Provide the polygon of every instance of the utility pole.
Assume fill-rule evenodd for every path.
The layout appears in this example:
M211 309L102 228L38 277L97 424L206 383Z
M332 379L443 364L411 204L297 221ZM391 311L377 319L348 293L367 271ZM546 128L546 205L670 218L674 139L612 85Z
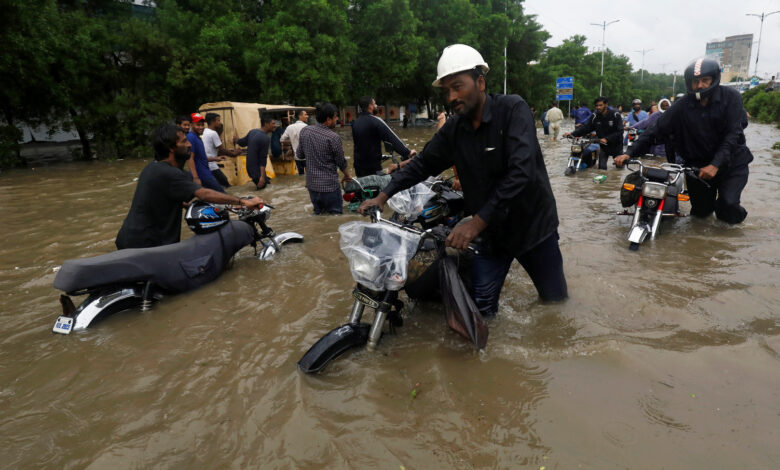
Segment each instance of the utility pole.
M676 76L677 72L675 69L673 72L673 77L672 94L672 98L673 100L676 95L675 94Z
M757 76L759 57L763 27L763 23L765 18L771 15L776 13L780 13L780 10L772 12L766 14L763 11L760 15L756 14L746 14L746 16L754 16L759 17L761 21L759 37L759 43L758 41L756 60L755 66L754 75Z
M591 25L602 27L603 32L602 35L602 49L601 66L601 70L600 74L601 78L599 95L603 97L603 74L604 62L605 40L605 33L606 27L621 20L619 19L611 21L612 22L607 23L605 19L601 24L595 23L591 23Z
M648 49L646 50L644 49L640 51L634 51L637 52L641 52L642 54L642 61L641 76L641 80L639 81L643 82L643 76L645 60L645 55L646 53L654 50L655 49Z

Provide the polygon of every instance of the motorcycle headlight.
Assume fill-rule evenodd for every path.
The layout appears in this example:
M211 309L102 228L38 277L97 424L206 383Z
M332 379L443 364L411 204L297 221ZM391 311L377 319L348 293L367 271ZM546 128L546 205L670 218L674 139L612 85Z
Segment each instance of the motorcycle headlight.
M350 265L353 276L354 279L359 282L362 280L374 281L378 276L381 263L378 257L361 250L354 250L349 257Z
M572 145L571 148L571 152L574 153L579 153L582 151L582 147L579 145Z
M642 189L642 196L650 198L661 199L665 197L667 188L664 184L652 182L645 182Z

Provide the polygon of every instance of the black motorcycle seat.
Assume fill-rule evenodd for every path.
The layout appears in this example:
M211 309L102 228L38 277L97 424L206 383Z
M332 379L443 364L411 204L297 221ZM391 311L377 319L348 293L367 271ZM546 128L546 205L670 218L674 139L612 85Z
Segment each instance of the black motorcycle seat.
M669 175L669 171L659 168L649 167L645 169L645 177L651 181L664 183L668 182Z
M214 232L197 235L178 243L150 248L125 249L89 258L65 261L56 276L54 282L54 287L69 294L83 290L119 284L151 281L159 288L172 293L186 291L200 286L216 278L223 271L228 261L238 250L252 242L254 235L253 227L246 222L233 220Z

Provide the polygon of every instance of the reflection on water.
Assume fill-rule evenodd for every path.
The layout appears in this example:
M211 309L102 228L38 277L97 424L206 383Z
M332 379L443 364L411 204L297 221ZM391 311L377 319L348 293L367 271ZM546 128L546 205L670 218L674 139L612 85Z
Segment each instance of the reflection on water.
M51 282L63 260L112 252L114 237L128 209L142 161L75 163L4 172L0 180L0 206L4 215L0 296L0 434L3 438L2 468L61 467L418 468L645 468L703 468L736 466L777 467L778 394L780 242L776 215L780 205L771 197L778 183L778 154L769 150L779 132L770 126L750 124L747 141L756 157L742 202L750 213L744 224L733 228L717 221L686 219L665 223L658 238L633 253L626 248L627 218L616 216L622 172L609 169L606 182L594 185L591 173L564 177L567 144L541 141L559 210L561 243L571 298L563 304L541 304L522 267L511 268L487 350L478 353L445 326L440 304L417 303L396 335L384 337L377 352L354 351L337 360L320 376L302 376L294 364L319 336L347 319L352 279L338 245L338 225L360 216L313 217L302 177L280 177L262 194L276 206L269 224L278 231L295 230L307 238L270 262L261 263L245 248L221 279L197 291L164 300L149 313L127 312L110 318L86 332L65 337L49 333L60 307ZM410 147L420 150L432 133L431 128L397 130ZM352 153L349 128L340 129L347 155ZM253 194L249 185L230 189L233 194Z

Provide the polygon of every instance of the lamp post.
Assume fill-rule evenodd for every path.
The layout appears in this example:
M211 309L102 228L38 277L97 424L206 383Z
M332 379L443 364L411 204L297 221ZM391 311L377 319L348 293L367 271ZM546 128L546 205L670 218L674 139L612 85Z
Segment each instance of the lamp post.
M602 35L602 49L601 66L601 70L600 74L601 78L599 96L603 95L602 91L603 87L603 74L604 62L605 40L605 31L606 27L621 20L619 19L607 23L605 20L600 24L596 23L591 23L591 25L602 27L603 32Z
M675 94L676 76L677 70L673 71L673 77L672 94L672 98L673 100L676 95Z
M766 14L763 11L760 15L756 14L746 14L746 16L754 16L759 17L761 21L759 37L759 42L757 48L757 53L755 66L754 75L757 76L757 73L759 57L763 27L763 23L765 18L771 15L776 13L780 13L780 10L772 12Z
M655 49L650 49L646 50L644 49L640 51L634 51L637 52L641 52L642 54L642 61L641 76L641 80L639 81L643 82L643 76L644 68L645 60L644 62L645 55L646 53L651 51Z

